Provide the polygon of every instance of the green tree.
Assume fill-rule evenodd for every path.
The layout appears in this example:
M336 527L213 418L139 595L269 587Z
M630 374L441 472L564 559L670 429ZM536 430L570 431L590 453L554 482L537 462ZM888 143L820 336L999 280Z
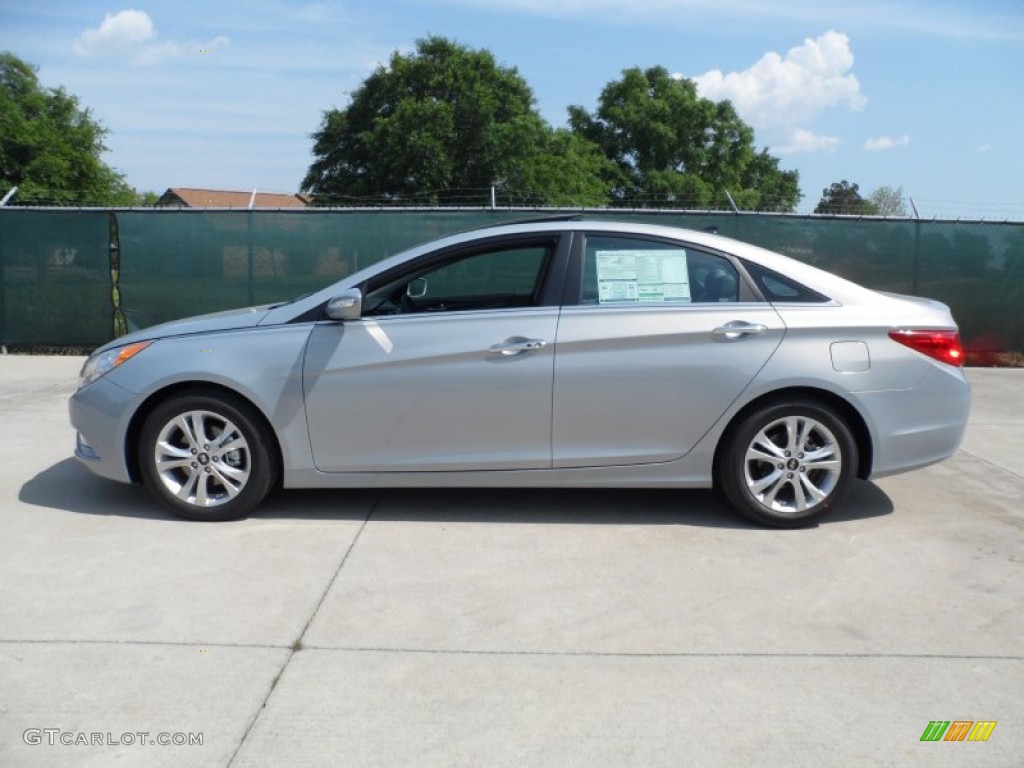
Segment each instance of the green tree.
M132 204L136 206L145 207L154 207L159 200L161 195L154 191L148 191L144 192L136 192L135 199Z
M886 216L908 216L902 187L881 186L877 188L869 195L868 199L876 208L879 215Z
M825 189L819 202L814 210L814 214L874 215L879 215L879 210L875 203L862 197L859 192L859 186L844 179L840 182L831 184L829 188Z
M16 201L59 204L73 202L128 206L135 201L135 191L126 183L124 178L101 160L107 130L92 117L89 109L80 108L78 99L59 88L43 88L32 66L9 52L2 52L0 59L0 195L14 185L18 187Z
M553 132L536 110L532 90L514 68L499 67L490 51L470 49L438 36L419 40L412 54L393 53L388 65L378 67L353 94L347 108L324 111L320 129L313 134L315 158L301 186L325 204L363 199L437 203L483 202L495 185L509 201L592 203L605 197L606 185L601 181L602 159L592 148L564 132Z
M522 184L527 194L518 197L514 189L503 189L504 196L509 202L565 206L602 206L608 204L612 184L607 179L614 168L597 146L565 129L557 129L548 133L543 142L524 164Z
M727 191L744 209L792 211L800 197L797 171L780 171L777 159L755 149L753 129L740 119L729 101L715 102L698 96L694 81L671 76L662 66L643 70L636 68L624 70L621 79L608 83L602 92L594 115L578 105L569 107L570 125L575 133L596 143L615 165L607 179L613 186L613 203L647 207L727 207Z

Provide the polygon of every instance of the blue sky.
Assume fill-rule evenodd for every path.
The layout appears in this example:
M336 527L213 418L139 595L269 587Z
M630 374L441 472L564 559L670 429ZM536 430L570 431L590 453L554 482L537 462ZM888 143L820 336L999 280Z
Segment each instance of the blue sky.
M1024 5L1014 0L910 0L906 2L810 0L471 0L395 0L287 3L277 0L104 0L0 0L0 46L36 65L45 86L63 85L109 129L107 160L138 189L160 191L172 186L295 192L311 160L311 139L323 109L345 106L350 92L395 50L410 51L416 39L433 33L493 52L501 64L516 67L532 87L541 113L552 125L564 125L570 103L593 109L602 87L627 67L661 65L674 73L696 79L704 96L732 99L742 117L755 128L757 143L780 157L784 168L799 169L804 198L797 209L809 213L829 183L848 178L866 194L882 184L902 188L924 216L1024 220Z

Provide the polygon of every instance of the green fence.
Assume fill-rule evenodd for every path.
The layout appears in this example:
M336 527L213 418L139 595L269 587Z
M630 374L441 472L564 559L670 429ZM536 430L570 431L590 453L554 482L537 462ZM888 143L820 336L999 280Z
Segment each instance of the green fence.
M457 231L503 222L566 213L552 210L399 210L199 211L175 209L89 210L0 208L0 344L97 345L123 332L180 317L291 298L320 287L409 246ZM975 358L997 351L1024 351L1024 223L928 221L806 216L601 210L585 212L585 217L662 223L694 229L715 228L721 234L767 247L878 289L933 297L950 305Z

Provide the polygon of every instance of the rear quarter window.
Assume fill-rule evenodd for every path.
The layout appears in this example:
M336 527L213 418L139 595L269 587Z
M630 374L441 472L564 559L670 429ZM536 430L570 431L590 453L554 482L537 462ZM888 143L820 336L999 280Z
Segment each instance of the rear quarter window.
M743 265L755 284L767 300L774 303L825 303L830 301L829 297L815 291L791 279L764 267L744 260Z

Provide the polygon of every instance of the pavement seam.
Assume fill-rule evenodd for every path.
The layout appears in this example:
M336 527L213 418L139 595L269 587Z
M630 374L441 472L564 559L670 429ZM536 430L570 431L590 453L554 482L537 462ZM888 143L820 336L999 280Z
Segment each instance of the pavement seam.
M226 764L226 768L231 768L241 750L259 719L276 687L298 650L303 649L302 641L346 563L377 507L383 493L379 491L360 527L340 561L336 569L297 638L290 647L288 655L272 681L261 703L246 728L238 744Z
M844 659L923 659L997 661L1024 661L1024 656L1005 655L876 653L797 653L777 652L611 652L589 651L514 651L455 649L418 649L412 648L304 646L302 650L317 651L359 653L378 653L438 655L567 657L624 658L742 658L767 659L803 658Z
M972 457L994 468L1005 472L1018 479L1024 480L1024 476L1009 468L996 463L986 458L961 447L958 451Z
M358 653L378 653L444 655L511 656L638 658L809 658L926 659L1024 661L1024 656L975 654L850 653L838 652L829 653L765 652L643 652L510 650L454 649L430 649L387 647L359 647L303 645L301 650ZM0 639L0 645L28 644L45 645L123 645L226 648L232 649L290 650L294 654L293 646L260 644L114 640L72 640Z
M129 645L178 647L231 648L254 649L288 650L292 647L288 645L249 643L201 642L140 640L88 639L32 639L0 638L0 645L7 644L71 645Z

